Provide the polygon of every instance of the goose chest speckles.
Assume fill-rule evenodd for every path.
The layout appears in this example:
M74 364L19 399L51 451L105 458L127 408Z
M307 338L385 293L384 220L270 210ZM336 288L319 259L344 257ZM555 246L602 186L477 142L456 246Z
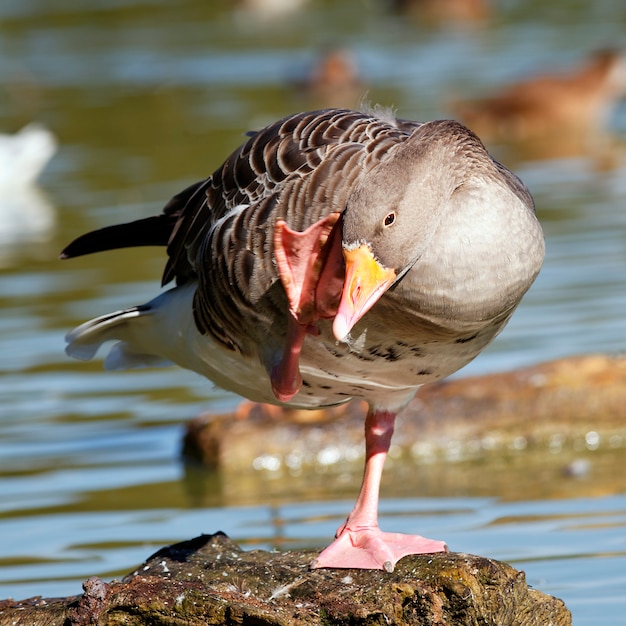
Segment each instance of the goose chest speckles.
M94 319L68 333L67 353L78 358L91 359L104 341L117 340L105 360L106 367L128 367L169 361L202 374L220 386L254 400L310 408L341 403L353 397L364 398L371 406L365 424L366 459L364 480L355 508L337 533L337 539L315 560L314 567L369 567L390 569L403 554L444 550L443 542L379 531L377 524L378 487L396 413L411 399L421 385L454 372L470 361L499 333L540 270L544 252L543 238L529 193L519 179L489 156L478 137L455 121L411 122L377 114L333 109L289 116L253 134L213 175L174 196L160 215L86 234L64 249L63 258L126 246L167 245L168 258L162 282L177 284L147 304Z

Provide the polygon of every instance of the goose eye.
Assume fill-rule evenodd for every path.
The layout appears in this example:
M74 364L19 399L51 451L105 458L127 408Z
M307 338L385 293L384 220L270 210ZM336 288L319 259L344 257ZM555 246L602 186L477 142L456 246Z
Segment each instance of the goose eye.
M383 223L385 227L389 227L390 226L395 222L396 216L395 212L389 212L384 219Z

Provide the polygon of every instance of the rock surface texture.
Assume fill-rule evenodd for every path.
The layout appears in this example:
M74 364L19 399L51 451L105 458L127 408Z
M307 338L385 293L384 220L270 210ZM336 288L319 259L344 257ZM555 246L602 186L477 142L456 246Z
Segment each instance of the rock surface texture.
M400 560L393 573L375 570L308 569L314 552L290 552L243 551L223 533L198 537L160 550L120 582L107 583L95 577L85 580L83 596L51 599L36 598L17 602L10 600L0 601L0 626L160 625L246 625L250 626L341 625L426 625L433 626L474 625L513 626L540 625L565 626L571 624L571 616L562 601L528 587L523 573L506 564L482 557L456 553L410 556Z

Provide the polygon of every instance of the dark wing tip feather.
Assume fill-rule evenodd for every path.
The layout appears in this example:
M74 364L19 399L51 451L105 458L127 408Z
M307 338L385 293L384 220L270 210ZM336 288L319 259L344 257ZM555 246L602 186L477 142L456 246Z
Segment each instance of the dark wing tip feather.
M128 223L109 226L83 234L69 244L60 254L60 259L66 259L107 250L141 246L166 246L168 242L175 220L173 216L161 214L156 216L138 220Z
M150 246L167 246L169 242L176 224L187 203L197 192L205 187L207 181L203 180L189 186L174 196L166 205L161 214L127 223L109 226L83 234L69 244L59 255L59 259L66 259L103 251L129 247Z

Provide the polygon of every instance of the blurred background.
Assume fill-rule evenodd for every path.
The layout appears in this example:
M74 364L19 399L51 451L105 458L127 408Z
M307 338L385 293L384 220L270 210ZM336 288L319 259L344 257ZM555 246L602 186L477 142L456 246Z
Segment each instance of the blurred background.
M74 237L92 228L154 214L181 188L210 174L244 139L244 133L297 110L368 103L392 107L399 116L419 120L456 117L477 130L494 156L522 177L534 195L547 240L547 259L542 273L502 336L459 376L508 370L574 354L623 352L626 347L626 63L626 6L622 0L405 0L184 0L174 3L163 0L4 0L0 6L0 555L0 598L76 594L87 576L120 577L162 545L221 529L248 548L317 548L327 543L351 507L360 482L361 462L319 460L314 472L284 471L270 463L251 463L250 471L235 477L186 466L179 456L184 423L204 411L230 411L239 401L191 373L175 369L105 372L100 361L84 364L64 356L64 332L90 317L148 300L156 294L164 261L163 250L137 249L60 262L57 253ZM598 479L599 474L625 475L624 441L590 437L572 445L581 471L545 474L542 455L499 459L498 475L515 465L510 481L490 482L494 467L482 459L451 458L447 464L392 464L384 479L381 526L446 539L452 549L506 560L526 571L530 584L564 599L580 624L619 624L626 607L626 494ZM547 479L569 481L568 496L540 495ZM528 479L527 490L509 489L522 476Z

